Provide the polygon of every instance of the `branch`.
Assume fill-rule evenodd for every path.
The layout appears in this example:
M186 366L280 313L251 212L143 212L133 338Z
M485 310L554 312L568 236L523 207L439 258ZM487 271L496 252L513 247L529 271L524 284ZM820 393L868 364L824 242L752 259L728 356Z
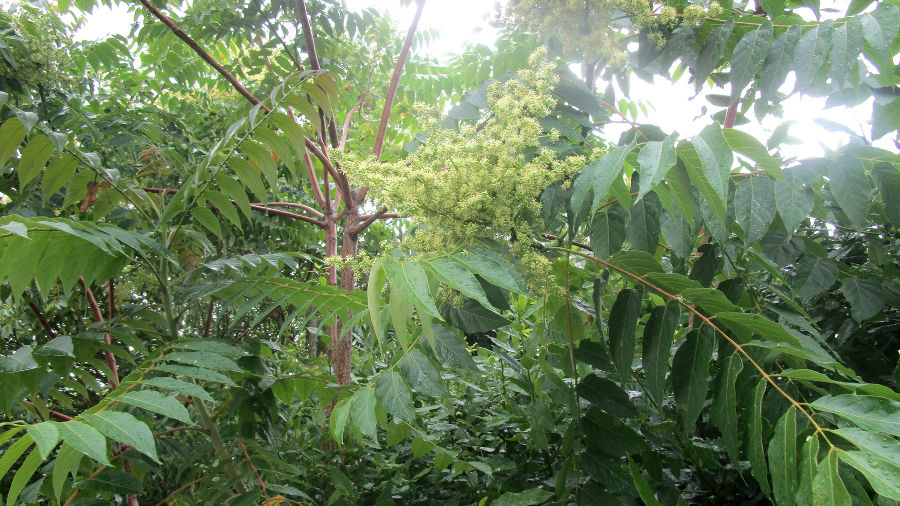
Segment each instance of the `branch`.
M644 140L649 142L649 138L643 133L638 124L631 120L623 113L617 108L613 105L602 99L598 98L601 104L620 116L627 123L641 135L644 139Z
M310 66L314 70L321 70L320 64L316 51L314 38L310 24L308 15L304 0L296 0L296 4L306 47ZM337 134L336 127L333 121L327 121L322 110L320 108L320 118L323 123L327 123L327 131L331 141L332 147L337 147Z
M91 290L85 283L83 277L79 277L79 283L84 291L92 310L93 315L95 322L103 324L104 320L98 304ZM119 385L119 380L115 356L110 350L105 350L104 353L106 361L111 373L110 381L114 388ZM106 344L111 345L112 341L111 337L109 333L105 333L105 340Z
M379 161L382 151L388 122L402 71L411 46L413 37L415 33L425 4L425 0L417 0L417 11L409 29L393 72L377 132L373 150L374 158Z
M262 102L258 99L238 82L236 78L223 67L194 41L193 39L186 34L173 22L163 14L147 0L139 0L154 16L170 28L173 33L182 40L231 84L233 88L254 105L260 104ZM263 103L262 108L267 113L272 111Z
M266 487L257 469L252 462L246 447L240 438L236 439L236 441L240 446L245 457L252 471L261 487L263 494L267 501L269 500Z
M387 213L387 208L384 208L379 211L373 214L359 217L364 220L354 229L353 229L352 233L356 235L360 234L374 222L378 219L383 218L389 218L400 217L395 213Z
M368 94L364 93L359 96L358 102L351 109L346 116L344 124L342 130L341 138L337 149L343 150L345 146L347 140L349 127L351 120L356 111L358 111Z
M304 163L309 181L313 191L315 199L319 206L328 211L326 199L324 197L319 186L318 180L316 176L308 150L304 150Z
M269 202L267 203L254 203L251 205L264 205L276 207L290 207L302 209L307 211L319 218L324 218L324 214L309 206L303 204L290 202Z
M311 223L320 227L325 227L324 222L316 219L282 210L270 208L263 204L250 203L250 209L270 214L274 214ZM149 193L168 194L173 194L178 192L174 189L165 188L143 187L142 190ZM233 205L238 206L238 203L232 199L229 199ZM323 215L314 210L311 210L319 216ZM296 204L297 207L302 204ZM282 204L289 204L287 203L279 203Z
M213 314L214 303L211 299L208 309L206 317L204 324L202 336L203 338L207 338L210 332Z
M29 305L32 310L39 321L41 325L45 330L50 338L52 339L56 337L51 327L43 314L38 306L33 301L29 301Z
M69 416L54 410L48 408L48 414L52 417L58 420L63 421L70 421L74 419ZM36 405L30 401L26 400L22 400L22 402L31 406L36 409L37 409Z

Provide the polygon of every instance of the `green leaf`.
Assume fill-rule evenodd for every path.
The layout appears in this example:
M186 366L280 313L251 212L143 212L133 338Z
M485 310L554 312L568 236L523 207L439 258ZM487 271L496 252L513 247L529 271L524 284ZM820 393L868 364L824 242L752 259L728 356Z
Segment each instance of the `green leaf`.
M114 401L128 404L171 418L190 424L194 423L193 422L187 409L176 399L151 390L140 390L127 392L111 399Z
M634 357L635 341L635 330L638 317L640 313L643 292L639 285L633 289L622 290L619 294L609 313L609 342L610 350L614 363L624 381L631 379L631 368Z
M408 345L408 322L410 310L407 298L402 290L396 289L390 291L388 307L391 326L394 328L394 336L401 347L406 348Z
M665 378L669 368L669 358L672 349L674 334L680 320L681 305L676 299L663 306L658 306L653 309L645 326L642 343L642 364L645 376L645 384L647 392L656 402L663 402L665 389Z
M54 496L57 501L60 499L63 487L69 474L75 475L83 455L75 449L71 444L64 442L58 452L53 466L52 477L52 484Z
M685 432L693 432L694 425L704 406L707 390L708 369L715 343L715 336L713 328L708 325L704 325L697 329L693 330L687 334L685 342L680 345L673 358L671 380L675 396L676 403L682 415L682 425Z
M225 195L236 203L239 209L243 212L247 219L251 219L251 212L250 203L245 189L234 179L223 171L216 176L216 180L218 185L222 190Z
M54 160L47 166L42 183L42 190L43 200L45 201L52 195L70 181L74 175L79 164L79 160L73 155L69 153L64 153Z
M415 261L400 262L391 258L384 258L383 266L391 287L396 287L421 311L440 320L444 320L431 297L427 276L423 268Z
M854 319L860 322L871 318L877 315L882 309L884 302L884 296L882 291L881 284L877 281L869 279L851 277L853 278L845 278L842 282L841 291L846 299L851 303L851 314Z
M453 367L467 368L473 370L479 369L466 348L466 344L464 340L459 337L453 332L441 326L433 327L435 355L441 361Z
M240 230L242 230L242 226L240 218L233 202L221 192L212 190L208 190L202 194L206 200L215 207L217 211L223 215L231 223Z
M533 488L520 492L506 492L490 503L493 506L531 506L543 503L553 497L553 492L542 490L538 488Z
M634 204L631 210L631 217L628 229L628 239L631 249L644 251L653 254L658 247L660 228L661 202L656 192L650 192Z
M871 186L862 161L855 157L849 156L842 156L835 161L828 174L830 190L835 200L854 225L860 229L865 227L872 187Z
M798 42L794 56L793 66L796 71L795 92L803 92L812 84L830 51L832 39L832 21L830 20L811 27L804 33Z
M442 397L448 395L448 392L436 370L426 356L416 348L413 348L404 355L398 363L398 366L409 384L415 391L436 397Z
M896 34L896 30L897 10L895 5L893 9L889 7L882 10L882 4L879 4L879 8L875 12L865 14L860 17L860 21L862 28L864 38L875 50L882 59L888 59L891 55L891 44ZM891 32L893 26L893 34L885 32Z
M767 21L760 28L751 31L742 37L735 47L732 55L730 76L731 86L731 101L736 100L740 98L744 89L753 79L760 70L771 45L774 32L773 24Z
M838 456L837 451L830 451L826 458L820 463L816 474L813 479L813 504L817 505L834 506L851 506L852 502L850 495L839 475L838 468Z
M795 496L797 489L797 452L796 439L797 435L796 418L796 407L792 405L776 424L773 437L770 441L768 449L769 465L772 475L772 487L775 500L778 505L795 505Z
M156 462L160 462L157 455L154 437L147 424L139 420L129 413L110 411L101 411L96 413L82 415L83 420L111 439L131 446L136 450L146 455Z
M171 364L163 364L155 367L154 369L159 371L168 372L181 376L207 381L222 383L229 386L236 386L236 384L228 377L218 372L196 367Z
M880 163L875 165L872 171L873 176L877 182L878 189L882 196L882 201L885 215L890 222L896 227L900 227L900 206L895 205L896 202L900 202L900 171L892 164L884 163Z
M638 158L640 182L640 188L636 200L638 201L663 180L668 172L675 165L677 157L674 145L676 138L673 134L661 142L653 141L646 143L639 153Z
M626 146L620 146L615 148L610 152L602 157L589 162L574 182L572 186L571 208L574 215L580 215L583 207L586 205L585 201L592 189L593 193L593 201L590 205L592 210L597 208L603 198L607 195L614 180L621 177L626 156L633 150L636 145L634 141Z
M884 460L872 452L864 451L848 451L836 450L839 454L841 460L852 466L865 476L874 490L880 495L900 502L900 468L895 461Z
M697 58L696 64L693 66L695 85L695 90L699 92L707 80L711 72L717 68L722 57L728 40L733 30L735 24L733 19L729 19L725 24L717 28L710 33L705 40Z
M210 209L201 205L191 209L191 215L207 229L218 237L223 238L221 225L219 221Z
M662 273L664 270L657 260L650 254L645 251L637 251L629 250L620 252L612 256L609 260L611 264L637 276L643 276L650 273Z
M872 432L852 427L833 429L831 431L850 441L860 449L880 459L888 461L895 467L900 466L900 442L894 439L876 432ZM900 485L900 481L896 481L895 484Z
M625 227L625 220L627 213L620 205L613 205L604 211L594 214L591 220L590 237L591 248L595 256L603 260L607 260L610 256L621 250L622 245L624 241L626 232Z
M16 505L20 494L43 461L39 449L36 448L28 455L13 477L7 496L7 506L12 506Z
M674 214L667 210L663 210L662 216L661 231L666 243L679 258L687 258L693 250L693 245L694 237L691 231L689 223L684 219L677 210Z
M378 398L388 411L391 414L397 419L404 421L412 421L415 417L415 412L412 403L410 391L400 374L395 371L385 370L378 374L375 379L375 390Z
M40 174L46 164L54 152L53 142L46 135L38 134L30 139L22 151L17 172L20 183L20 187L23 188L33 179Z
M737 152L749 158L758 164L760 168L766 171L770 176L776 180L784 180L784 176L779 162L769 154L765 146L760 143L755 137L743 132L732 128L722 129L722 134L733 151Z
M768 101L772 101L775 97L778 89L784 82L788 74L792 70L793 58L797 44L802 33L802 28L796 25L791 27L784 33L775 39L768 51L760 74L759 85L762 97Z
M59 434L56 427L53 422L48 421L30 425L26 428L40 451L40 455L42 459L46 459L50 453L56 446L59 440Z
M78 487L92 491L119 494L136 494L142 492L142 486L140 481L131 474L111 469L105 469L91 478L80 483Z
M604 410L611 415L621 418L629 418L637 415L637 411L631 402L627 393L614 382L607 378L601 377L595 374L589 374L577 384L577 392L581 397Z
M246 153L251 163L251 169L258 167L268 182L270 187L277 188L277 172L276 165L271 152L262 145L254 141L246 140L240 146L242 151ZM260 199L266 199L263 195Z
M511 292L527 295L527 289L523 278L511 263L501 256L483 248L473 247L465 254L456 254L449 258L492 284Z
M214 400L208 392L199 385L174 378L168 377L155 377L143 380L143 384L169 390L201 399L210 402L214 402Z
M476 300L486 308L496 312L497 310L488 300L486 295L481 285L472 273L460 265L445 258L440 258L424 262L425 266L434 274L437 279L466 296Z
M900 402L884 398L864 395L841 395L822 397L810 404L815 409L832 413L847 419L851 421L861 428L896 436L900 436Z
M810 299L820 294L831 287L837 279L838 269L834 261L826 258L818 258L811 255L805 255L797 267L797 273L792 282L792 284L800 297Z
M368 276L367 291L367 304L372 324L372 328L377 338L379 343L383 344L385 340L384 332L384 328L381 321L381 293L387 280L383 267L383 259L379 258L373 264Z
M73 420L61 423L53 422L56 426L61 438L73 448L85 455L104 465L110 465L107 455L107 449L106 438L98 431L89 425L83 422Z
M193 366L222 371L241 372L242 370L233 360L214 353L199 351L191 351L189 352L172 352L165 355L161 358L164 360L174 361Z
M679 144L676 150L683 164L689 180L692 186L697 189L704 200L701 201L701 212L705 206L715 218L720 226L724 226L727 209L723 195L718 189L718 183L715 187L707 178L703 161L692 143L684 142ZM721 178L714 174L713 176L717 181Z
M350 415L357 428L365 435L374 440L377 438L377 426L375 409L376 405L376 397L374 385L358 389L353 396L350 411Z
M641 470L630 456L628 456L629 471L636 488L642 501L648 506L661 506L661 503L656 499L655 495L648 482L641 472Z
M834 29L832 36L832 45L830 55L830 75L836 84L841 85L851 73L852 68L865 44L862 25L859 18L853 17L845 23L838 26Z
M340 444L343 442L343 436L350 414L353 397L343 399L336 404L329 418L329 427L336 441Z
M16 117L9 117L0 128L0 169L4 169L7 162L14 153L25 138L26 132L25 128L21 120Z
M749 246L760 240L765 234L769 226L775 218L774 182L770 177L756 176L750 176L737 186L734 197L735 217L744 232L744 245Z
M723 360L719 358L722 363L716 380L710 414L713 421L719 429L726 449L731 459L736 465L739 461L739 447L740 441L738 424L737 403L737 394L735 385L738 374L743 370L743 361L739 353L733 353Z
M487 332L504 326L509 324L509 320L486 308L481 304L470 298L466 298L458 308L450 304L445 304L441 309L442 314L445 318L449 326L460 329L465 333L476 333Z
M812 482L818 468L818 459L819 443L817 434L811 434L801 448L799 459L799 478L797 491L795 497L796 503L802 505L813 504L813 487Z
M251 166L249 161L239 158L233 158L228 159L228 167L231 168L243 185L252 191L259 201L267 202L267 194L261 178L255 169Z
M730 302L724 293L717 289L699 287L701 288L685 288L680 293L689 301L696 305L705 312L710 315L715 315L722 312L739 312L740 308Z
M775 205L787 230L792 233L803 221L809 218L814 206L815 198L811 190L807 188L799 188L788 182L782 181L775 181Z
M746 453L751 466L751 474L755 478L764 494L770 495L767 466L762 437L762 404L767 384L766 380L761 378L751 393L749 407L747 413L747 444Z
M694 136L690 140L699 158L702 168L702 175L706 183L714 192L720 202L725 202L731 165L733 161L732 151L725 139L720 128L716 123L703 129L699 136Z

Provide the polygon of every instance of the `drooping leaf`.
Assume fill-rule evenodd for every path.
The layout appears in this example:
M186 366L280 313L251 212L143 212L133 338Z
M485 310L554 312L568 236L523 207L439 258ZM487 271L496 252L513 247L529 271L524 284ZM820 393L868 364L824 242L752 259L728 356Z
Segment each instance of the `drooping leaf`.
M499 287L514 293L527 294L527 288L523 279L517 270L508 260L497 254L483 248L473 247L465 254L452 255L451 259L495 286Z
M439 258L437 259L425 262L425 266L429 268L439 280L466 296L476 300L486 308L495 311L497 310L490 303L481 285L472 273L460 265L445 258Z
M16 472L10 484L9 490L7 494L7 506L12 506L18 503L19 496L37 470L43 461L39 449L35 448L31 452L26 458Z
M447 394L447 390L440 378L439 375L426 356L416 348L413 348L403 356L397 364L409 384L414 390L431 396L440 397Z
M744 232L744 244L748 246L754 244L764 236L769 226L775 218L774 182L770 177L752 176L747 178L737 186L734 197L735 217Z
M704 325L697 329L693 330L687 334L685 341L681 344L673 357L671 379L677 405L681 413L682 426L685 431L692 431L695 423L703 408L707 393L708 369L715 343L715 335L711 326Z
M695 90L699 92L712 71L717 67L723 55L728 40L734 28L734 19L729 19L726 23L712 31L705 39L694 66L694 78Z
M475 370L479 369L467 350L465 341L448 329L438 325L433 328L435 355L441 361L451 366Z
M769 154L765 146L752 136L744 132L731 128L722 129L722 133L732 150L749 158L758 164L760 168L766 171L774 180L783 180L784 176L779 162Z
M798 266L797 273L792 283L799 296L807 299L812 298L820 294L832 286L837 279L838 269L833 260L825 258L818 258L811 255L805 255Z
M775 98L776 91L784 82L793 65L793 58L797 44L802 33L802 28L798 26L792 26L787 31L776 38L768 50L760 75L760 90L763 98L770 101Z
M109 465L110 463L107 457L107 449L106 438L98 431L89 425L83 422L74 420L61 423L53 422L56 426L59 433L60 437L74 449L104 465Z
M808 437L801 449L799 459L799 470L798 487L795 495L796 503L802 505L813 504L813 480L817 472L818 466L818 453L819 449L818 434L813 434Z
M834 28L832 35L832 45L829 57L830 61L830 74L835 83L842 84L850 74L854 64L857 60L865 42L860 18L852 17L845 23Z
M631 456L628 457L629 471L633 480L635 487L638 491L640 497L646 506L661 506L661 503L657 500L653 491L649 483L643 475L640 469L631 457Z
M798 188L786 181L775 181L775 205L788 232L793 233L800 223L809 218L815 202L815 198L813 192L807 188Z
M642 360L647 392L656 402L662 402L665 390L665 378L669 368L669 359L672 349L674 334L680 319L680 314L681 305L676 299L663 306L659 306L653 309L645 326L642 344L643 355Z
M626 156L636 147L633 141L630 145L615 147L611 152L598 159L589 162L572 185L573 190L571 200L571 209L576 216L580 214L584 206L589 205L592 210L596 208L609 191L610 187L615 179L620 178ZM591 190L593 194L593 201L590 205L585 201Z
M172 352L161 357L165 360L169 360L197 367L222 371L237 372L243 371L233 360L214 353L199 351L190 351L186 352Z
M430 294L427 276L423 268L415 261L402 262L389 258L385 258L383 265L386 274L391 286L401 290L408 300L412 302L418 309L435 318L443 319Z
M55 459L52 474L52 484L54 496L58 501L61 495L62 489L69 474L73 474L77 472L78 466L82 458L82 454L78 451L69 443L64 442L60 448Z
M762 426L762 404L767 384L766 380L761 378L750 393L746 424L747 428L747 446L746 451L751 467L751 474L756 480L764 494L770 495L767 464L763 445Z
M832 40L832 21L828 20L808 29L801 37L797 44L794 58L793 67L796 71L795 91L803 92L812 84L819 70L823 65L830 51Z
M642 290L639 286L632 289L625 289L620 292L610 311L609 322L609 342L610 350L614 363L622 378L626 380L630 378L632 362L634 358L635 338L635 329L640 310L642 299Z
M793 505L797 488L797 452L796 439L797 435L796 418L796 407L791 405L777 423L774 430L774 435L768 446L769 468L772 475L772 486L773 494L777 504Z
M46 459L49 454L56 446L59 440L59 434L55 424L49 421L31 425L26 428L40 451L40 455L42 459Z
M869 207L870 195L872 189L861 160L851 156L843 156L836 160L828 174L830 190L838 204L856 228L864 228Z
M350 411L350 415L357 428L365 435L375 440L377 436L377 425L375 408L376 406L376 395L374 386L369 386L359 389L353 396Z
M537 488L534 488L519 492L508 492L504 493L492 502L491 505L496 506L529 506L541 504L553 497L553 493L548 491Z
M583 398L599 407L609 414L622 418L628 418L636 415L637 411L631 402L627 393L619 387L616 383L609 379L601 377L595 374L589 374L578 383L577 390L578 394Z
M617 253L621 248L624 241L626 232L625 221L627 213L620 205L613 205L603 211L597 213L591 218L590 239L591 248L595 256L603 260L607 260L611 255Z
M690 225L681 215L677 210L674 214L664 208L662 215L661 226L661 231L666 243L672 250L677 255L682 258L687 258L693 250L694 237L691 230Z
M744 89L753 79L760 70L772 43L774 28L771 22L766 22L757 29L751 31L742 37L735 47L732 55L730 76L731 86L731 101L739 99Z
M731 165L733 161L732 151L725 139L717 123L704 128L698 136L694 136L690 140L699 159L702 170L702 177L704 181L713 191L719 202L725 202Z
M201 399L210 402L214 401L211 395L199 385L170 377L155 377L143 380L143 384L169 390Z
M375 377L375 391L378 398L388 411L391 414L397 419L404 421L412 421L415 417L415 412L413 408L411 396L409 388L399 373L395 371L383 371Z
M716 380L710 414L713 421L719 428L726 449L733 462L739 462L739 446L740 442L737 409L737 395L735 383L738 375L743 368L743 361L739 353L732 353L723 361Z
M668 137L663 141L651 141L645 144L638 156L640 187L635 201L638 201L664 179L669 170L674 166L677 160L677 156L674 145L677 138L673 135Z
M84 489L99 492L105 492L117 494L136 494L142 492L143 488L141 482L132 474L112 469L104 469L94 476L80 483L79 486Z
M819 505L838 506L850 506L852 502L850 495L838 472L838 454L836 450L832 450L828 454L820 463L816 474L813 479L813 504Z
M873 489L879 494L894 500L900 500L900 467L896 461L885 460L876 454L867 450L859 451L848 451L836 450L841 460L855 468L866 477Z
M628 241L633 249L647 252L653 254L658 247L660 228L661 201L655 192L650 192L632 206L628 230Z
M880 283L870 278L846 278L842 281L841 290L843 294L851 304L851 314L854 319L858 321L866 320L875 316L881 311L884 303L884 297Z
M7 162L17 149L26 136L26 130L20 119L16 117L9 117L0 128L0 167L5 168Z
M896 227L900 227L900 206L894 205L892 203L900 202L900 171L894 165L885 163L879 163L874 166L872 170L872 174L876 181L878 189L882 196L882 200L885 214L889 221Z

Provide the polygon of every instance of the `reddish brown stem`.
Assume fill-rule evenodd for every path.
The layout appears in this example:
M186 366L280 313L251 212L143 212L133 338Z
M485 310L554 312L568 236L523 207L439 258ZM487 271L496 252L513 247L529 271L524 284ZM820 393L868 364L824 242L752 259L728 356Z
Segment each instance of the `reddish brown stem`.
M166 25L176 36L182 40L197 54L229 82L235 90L254 105L260 104L262 102L240 84L235 77L224 68L190 37L186 34L173 22L160 11L148 0L139 0L155 17ZM272 112L264 103L261 107L267 113Z
M418 0L416 13L411 24L394 68L384 105L377 132L373 150L373 155L376 160L380 159L393 103L405 62L425 4L425 0Z
M384 219L401 218L402 216L398 213L384 213L377 218ZM360 215L360 219L364 221L375 215L373 214L363 214L365 215Z
M306 7L305 0L296 0L296 4L299 18L310 65L313 70L319 70L321 69L315 46L315 42ZM327 130L332 147L338 147L337 131L334 122L326 119L322 110L320 108L320 120L325 128L322 130Z
M214 302L210 301L208 309L206 318L204 324L202 335L203 338L208 338L211 328L212 318L213 316Z
M254 203L250 205L257 205L273 207L291 207L305 210L318 217L319 218L324 218L324 214L309 206L303 204L290 202L270 202L266 203Z
M373 214L359 217L362 221L352 232L359 235L375 221L381 218L399 217L394 213L389 213L393 216L388 216L387 210L388 209L384 208L379 211Z
M359 96L357 103L351 108L345 119L342 130L340 142L337 149L343 150L346 144L348 136L350 123L354 114L359 110L368 94L364 93Z
M265 498L266 498L267 502L269 498L266 487L257 469L252 462L246 447L241 439L235 439L241 448L246 460L247 460L248 464L260 485Z
M84 281L83 277L79 277L79 282L86 295L93 314L94 319L96 323L103 323L104 319L98 304L92 292ZM105 355L106 361L111 373L110 382L115 389L119 384L119 379L115 357L111 351L105 350ZM112 345L112 340L110 335L107 333L104 335L106 344Z
M267 204L251 203L249 207L253 210L269 214L278 215L310 223L320 227L324 227L325 223L319 220L287 211L272 208L268 206L273 204ZM177 193L177 190L173 189L146 187L141 188L146 192L153 193L172 194ZM230 200L234 206L239 206L235 200ZM319 215L322 214L310 208L311 210ZM302 204L291 204L299 207ZM287 203L277 203L282 205Z
M58 420L63 421L70 421L74 418L54 410L48 408L48 414L52 417ZM33 402L27 400L23 400L22 402L31 406L37 409L37 408Z
M319 183L315 173L311 159L309 155L309 151L305 149L304 156L304 164L310 185L313 191L314 197L319 206L327 211L326 201L319 186Z
M29 306L35 315L39 322L46 332L51 339L56 337L54 332L43 314L40 309L33 301L29 301Z
M726 111L725 119L723 124L723 128L733 128L734 124L736 120L737 109L739 104L739 99L736 99L729 105Z

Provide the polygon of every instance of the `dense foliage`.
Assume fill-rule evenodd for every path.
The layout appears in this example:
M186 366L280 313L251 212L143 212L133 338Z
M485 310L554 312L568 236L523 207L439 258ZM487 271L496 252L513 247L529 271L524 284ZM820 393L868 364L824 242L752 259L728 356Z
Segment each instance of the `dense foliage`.
M432 34L416 30L427 3L419 0L408 33L374 10L356 13L333 1L139 3L130 36L77 44L71 36L92 0L17 6L0 13L0 489L7 504L415 504L427 502L497 504L896 504L900 499L900 154L883 148L900 127L897 61L900 3L895 0L854 0L843 12L820 11L818 1L584 1L546 10L543 2L511 0L495 50L477 46L443 65L416 55ZM782 113L782 102L795 93L824 97L826 106L872 104L871 130L813 159L786 158L787 124L761 140L741 128ZM657 75L689 79L716 109L690 138L636 121L628 83ZM617 140L604 137L605 128L622 121L629 127Z

